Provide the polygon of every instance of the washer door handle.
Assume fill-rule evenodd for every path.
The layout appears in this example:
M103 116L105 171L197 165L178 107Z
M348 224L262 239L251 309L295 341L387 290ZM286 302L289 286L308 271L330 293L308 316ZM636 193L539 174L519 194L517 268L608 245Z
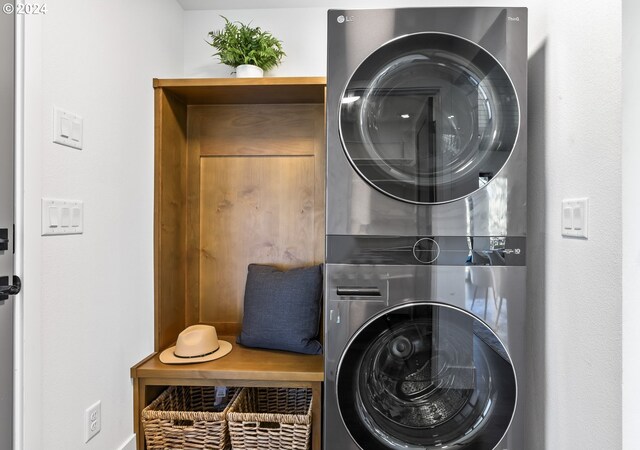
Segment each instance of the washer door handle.
M381 296L381 290L377 287L360 287L358 286L354 287L350 287L338 286L336 290L338 296L342 296L379 297Z

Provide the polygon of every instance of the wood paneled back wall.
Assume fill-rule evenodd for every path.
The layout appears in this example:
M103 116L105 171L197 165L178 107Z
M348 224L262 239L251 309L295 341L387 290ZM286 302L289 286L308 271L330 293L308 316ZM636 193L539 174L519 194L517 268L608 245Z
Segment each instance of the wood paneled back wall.
M273 78L267 79L155 80L156 94L156 200L155 223L156 351L170 345L185 326L196 323L215 324L219 335L235 335L239 333L242 319L244 290L248 264L257 263L289 268L321 263L324 258L324 201L325 169L324 78ZM228 104L234 98L238 103Z
M288 268L320 263L323 259L324 225L324 146L323 139L324 111L322 105L215 105L211 106L191 106L189 110L188 171L189 214L187 218L187 228L193 235L189 235L187 273L190 281L187 302L190 322L213 323L221 335L234 335L239 332L242 319L244 292L248 263L270 264Z

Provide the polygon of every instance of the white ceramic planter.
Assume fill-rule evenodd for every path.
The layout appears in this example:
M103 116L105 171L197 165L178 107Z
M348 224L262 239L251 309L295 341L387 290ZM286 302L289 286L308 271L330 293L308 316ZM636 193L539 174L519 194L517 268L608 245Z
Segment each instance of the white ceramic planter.
M256 78L263 77L264 73L263 69L254 65L244 64L246 65L241 65L236 67L236 78Z

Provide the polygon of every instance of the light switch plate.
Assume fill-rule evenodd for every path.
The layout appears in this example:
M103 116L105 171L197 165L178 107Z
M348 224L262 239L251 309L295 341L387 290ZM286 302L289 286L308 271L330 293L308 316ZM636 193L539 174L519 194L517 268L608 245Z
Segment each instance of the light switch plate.
M580 238L587 239L588 237L589 200L588 198L578 198L574 199L564 199L562 202L562 235L566 237Z
M81 150L83 145L83 118L77 115L63 110L54 106L54 110L53 115L54 119L53 128L53 142L70 147Z
M83 212L84 208L83 201L77 200L67 200L42 198L42 236L76 234L83 234Z

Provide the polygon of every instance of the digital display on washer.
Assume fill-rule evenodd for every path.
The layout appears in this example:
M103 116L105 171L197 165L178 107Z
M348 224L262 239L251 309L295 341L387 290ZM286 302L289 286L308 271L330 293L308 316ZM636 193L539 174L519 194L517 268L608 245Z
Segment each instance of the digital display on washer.
M461 37L439 33L417 33L397 38L382 46L366 58L353 74L344 91L340 105L339 124L343 147L352 165L366 181L381 192L404 201L421 204L444 203L465 197L486 185L501 169L507 161L516 143L519 124L519 105L513 85L505 71L495 58L479 46Z
M337 374L337 398L341 416L350 434L361 448L369 450L396 449L434 450L445 448L465 448L477 450L493 450L506 433L515 410L516 400L516 383L515 372L508 354L497 336L479 319L455 307L432 303L416 302L401 305L381 313L362 326L348 345L341 358Z

